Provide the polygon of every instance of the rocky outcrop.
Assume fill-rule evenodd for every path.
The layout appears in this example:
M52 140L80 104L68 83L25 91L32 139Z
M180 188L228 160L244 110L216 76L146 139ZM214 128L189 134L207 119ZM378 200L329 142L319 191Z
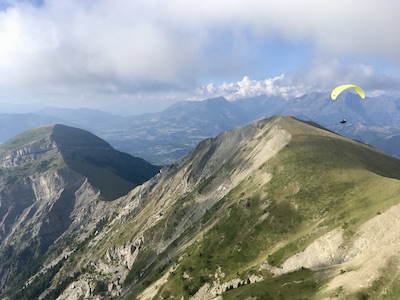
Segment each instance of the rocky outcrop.
M30 162L37 161L43 158L48 157L53 157L57 154L59 150L56 143L49 136L38 141L33 142L21 148L11 151L7 154L0 158L0 168L13 168Z
M136 259L140 252L140 248L144 241L143 237L139 237L137 240L133 241L127 242L120 246L115 246L107 251L104 257L96 262L92 264L96 272L103 274L114 276L112 279L117 280L123 282Z
M343 240L343 231L339 229L330 232L317 239L312 243L303 251L289 258L279 267L273 267L266 263L260 267L262 268L266 268L276 276L284 274L298 270L302 268L317 269L325 268L333 266L343 262L344 260L344 252L342 246Z

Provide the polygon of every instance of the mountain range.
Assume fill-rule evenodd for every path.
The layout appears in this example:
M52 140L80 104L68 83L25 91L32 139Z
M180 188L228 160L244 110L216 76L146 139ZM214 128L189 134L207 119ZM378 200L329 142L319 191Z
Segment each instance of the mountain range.
M169 165L194 149L203 139L216 136L224 130L230 130L250 123L259 119L276 115L292 116L305 120L313 121L331 130L349 138L364 142L395 156L400 157L400 110L400 99L393 99L382 96L376 97L368 97L362 101L357 94L349 92L342 93L334 102L328 93L319 93L315 92L296 98L287 99L280 97L261 96L233 101L228 101L222 97L200 101L181 101L160 112L127 117L116 116L102 111L84 108L77 109L43 108L37 110L32 113L20 114L0 114L0 141L4 141L25 130L42 125L59 123L88 130L105 140L118 150L128 153L157 165ZM344 125L339 122L345 118L348 120Z
M64 170L60 158L42 164L41 152L67 152L60 147L55 151L40 130L26 133L2 145L4 165L22 160L15 158L10 160L9 153L26 153L25 148L36 140L46 151L34 151L32 146L22 161L31 163L21 171L24 175L14 183L3 181L2 218L16 221L8 230L8 235L19 234L13 238L2 238L0 254L2 294L5 299L123 299L397 299L400 282L398 267L399 258L400 160L363 143L346 138L314 122L279 116L263 119L203 140L189 153L174 163L160 170L153 169L156 175L113 201L105 201L99 196L100 184L96 188L80 173L82 169L70 167ZM60 184L54 191L47 186L60 177L61 169L81 179L72 184ZM28 198L19 196L31 182L41 183L41 188L31 188L29 193L42 195L34 202L43 207L34 209ZM4 215L4 198L11 203L22 198L20 215ZM59 205L61 213L43 215L54 200L65 197L73 203ZM41 246L43 238L59 223L66 224L46 247ZM76 149L68 155L80 162L93 161L73 153L81 149L80 143L72 143ZM92 140L102 154L105 142L87 138L85 150ZM57 141L65 139L70 128L63 127ZM11 186L15 196L8 197L4 190L10 191Z

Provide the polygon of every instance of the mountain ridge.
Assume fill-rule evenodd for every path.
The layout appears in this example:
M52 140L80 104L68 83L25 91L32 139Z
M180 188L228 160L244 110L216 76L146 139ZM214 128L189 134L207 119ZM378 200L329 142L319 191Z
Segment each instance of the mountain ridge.
M55 265L62 264L69 252L64 252L64 243L80 243L88 239L92 230L102 225L102 219L108 216L111 208L115 205L112 200L122 196L154 175L158 173L159 168L139 159L115 150L106 142L84 130L57 124L29 130L24 132L0 146L0 293L8 290L10 286L28 280L31 275L38 271L49 256L56 260ZM19 285L19 289L23 292L23 286Z
M64 250L70 254L58 271L59 276L52 276L45 291L40 290L44 299L64 299L97 297L101 299L131 299L172 298L197 299L263 297L292 299L298 296L309 299L317 295L321 298L367 295L376 295L375 286L385 286L389 282L383 270L385 264L368 265L370 269L359 268L372 255L387 262L389 257L396 259L395 246L388 248L384 256L378 256L375 245L386 245L398 228L393 217L400 202L399 160L369 146L290 117L273 117L203 140L193 151L123 197L109 203L114 205L104 222L77 252L68 245ZM352 275L362 278L375 273L372 281L358 287L351 287ZM382 228L389 228L386 234L373 234L369 222L379 222ZM400 282L395 270L387 269L396 285ZM41 283L39 278L26 288L26 293ZM361 247L363 240L369 242Z

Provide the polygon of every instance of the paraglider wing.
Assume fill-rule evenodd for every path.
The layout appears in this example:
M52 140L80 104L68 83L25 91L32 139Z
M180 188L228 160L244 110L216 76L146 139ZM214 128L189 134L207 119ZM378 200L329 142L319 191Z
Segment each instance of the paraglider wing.
M365 97L365 94L363 90L358 86L351 84L343 84L345 85L341 85L332 90L331 95L332 100L335 100L341 92L347 89L351 88L355 90L362 99L366 98Z

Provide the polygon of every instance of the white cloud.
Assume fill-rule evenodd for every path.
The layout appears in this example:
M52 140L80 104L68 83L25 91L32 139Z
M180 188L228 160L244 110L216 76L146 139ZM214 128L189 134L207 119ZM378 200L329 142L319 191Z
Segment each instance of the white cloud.
M194 5L189 1L181 1L157 1L161 3L162 11L174 18L170 18L182 24L184 20L188 27L207 28L215 28L215 26L230 26L234 31L249 30L261 36L279 35L293 41L300 41L305 39L315 43L325 51L331 51L335 53L355 53L359 52L377 54L390 57L400 62L400 40L393 37L393 29L399 28L400 22L398 15L400 8L400 3L395 0L380 1L376 0L358 0L348 1L342 0L328 1L310 0L306 1L288 0L279 1L259 0L238 1L226 0L215 1L211 0L202 1L200 5Z
M326 1L310 0L306 1L290 0L275 1L267 0L206 0L199 2L176 0L103 0L91 1L69 0L46 0L39 6L31 5L29 1L8 1L9 6L0 12L0 88L8 93L15 91L41 96L62 94L66 98L83 94L100 99L128 94L142 97L147 93L169 96L173 93L190 97L196 87L197 82L204 82L208 78L240 77L249 74L239 82L219 85L213 84L199 89L205 94L225 94L231 97L246 97L264 93L290 96L312 88L326 89L335 82L343 80L359 81L377 89L383 89L398 83L396 79L382 76L382 71L367 63L372 60L382 61L398 70L400 63L400 40L394 36L394 31L400 27L400 2L393 0L332 0ZM312 51L313 59L308 70L291 74L275 65L273 70L266 69L266 73L276 72L268 80L249 80L254 76L260 78L260 63L270 66L275 58L262 55L264 48L278 39L293 47L304 44ZM343 68L343 58L356 60ZM259 44L246 44L260 40ZM299 55L298 60L305 59Z
M372 65L355 64L347 66L343 66L335 62L327 62L313 65L310 69L301 73L294 73L287 75L283 74L275 77L261 80L252 80L248 76L244 76L241 81L230 83L225 82L219 85L211 83L196 90L197 95L200 99L222 96L229 100L233 100L258 96L262 95L273 96L281 96L285 98L299 97L304 94L314 92L330 92L336 85L347 83L353 83L362 86L367 92L367 94L373 96L393 93L399 96L400 79L383 75L377 72Z
M253 80L246 76L242 80L235 83L225 83L225 82L218 86L211 83L206 86L197 89L197 94L204 98L222 96L229 100L235 100L237 99L254 97L262 95L275 96L281 96L286 98L299 96L305 92L300 86L291 85L284 75L281 75L276 77L263 80Z
M191 67L191 60L195 61L196 49L187 45L181 47L177 34L162 24L165 20L158 21L154 16L147 14L149 8L145 5L134 6L131 1L120 1L118 6L112 1L98 1L92 4L81 1L72 1L58 0L49 2L44 7L36 8L25 4L17 7L11 7L0 14L0 66L1 84L41 84L45 85L49 83L66 84L90 83L97 82L101 85L108 80L123 86L128 81L167 83L180 80L186 69Z

